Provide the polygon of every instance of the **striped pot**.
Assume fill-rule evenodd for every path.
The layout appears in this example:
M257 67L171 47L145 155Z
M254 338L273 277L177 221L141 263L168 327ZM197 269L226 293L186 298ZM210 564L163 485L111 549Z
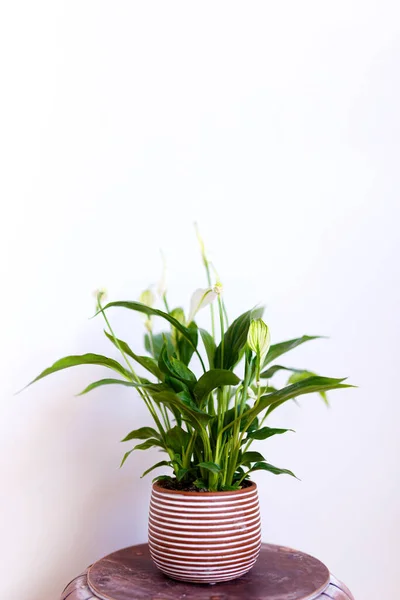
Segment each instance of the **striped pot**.
M154 482L152 490L149 519L149 548L153 561L162 572L174 579L196 583L214 583L236 579L250 570L257 560L261 544L261 529L257 486L252 481L251 486L233 492L186 492L167 490Z

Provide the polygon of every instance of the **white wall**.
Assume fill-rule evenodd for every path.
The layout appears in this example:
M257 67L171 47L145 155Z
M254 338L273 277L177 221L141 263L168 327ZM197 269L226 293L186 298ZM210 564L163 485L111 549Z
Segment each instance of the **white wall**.
M265 540L297 547L321 558L353 591L358 600L397 597L400 474L398 466L400 405L397 386L399 317L399 120L400 11L395 2L215 2L49 1L4 3L0 24L2 103L0 248L1 314L0 494L2 594L9 600L53 600L66 583L88 564L114 549L145 540L150 479L138 479L155 455L136 453L122 470L117 469L124 448L117 441L133 427L150 422L137 396L126 391L105 389L80 399L73 395L103 371L84 367L52 377L16 396L12 394L57 358L70 353L111 352L99 320L88 320L94 311L93 289L106 285L111 299L134 298L160 274L159 247L166 251L170 268L169 284L172 303L187 302L192 290L204 282L192 225L197 219L225 286L226 300L231 316L263 301L274 342L306 333L332 336L297 350L287 362L331 376L349 376L359 389L331 393L331 411L311 397L276 411L275 423L297 429L297 434L264 445L270 462L293 469L303 481L259 475ZM116 312L112 316L118 333L140 349L141 318Z

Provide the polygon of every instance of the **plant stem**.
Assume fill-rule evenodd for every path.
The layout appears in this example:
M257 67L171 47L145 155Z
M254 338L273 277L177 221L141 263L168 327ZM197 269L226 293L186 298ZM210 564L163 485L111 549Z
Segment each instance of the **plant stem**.
M139 377L136 373L130 361L123 350L121 346L101 305L98 301L98 306L105 320L106 324L113 339L116 345L124 359L133 376L137 383L142 383ZM161 435L164 440L165 438L165 432L150 398L147 393L139 388L137 388L139 394L144 401L148 409L159 429Z
M166 293L163 294L163 299L164 305L168 314L170 313L169 305L168 305Z
M154 356L154 345L153 334L151 328L149 328L148 332L149 338L149 342L151 354Z
M205 252L204 243L200 235L199 229L197 223L195 223L195 228L200 248L203 264L205 268L208 286L210 288L212 288L212 283L210 270L210 266ZM211 324L212 336L215 342L215 321L214 308L212 304L210 306L211 320Z
M220 295L218 295L218 304L219 312L220 324L221 346L221 364L223 369L224 363L224 337L225 333L224 328L224 316L222 304L222 300Z
M207 280L209 288L213 287L212 286L211 276L209 266L209 264L205 256L204 256L203 260L207 276ZM211 327L213 339L215 340L215 322L214 307L212 303L210 304L211 322Z
M229 326L229 321L228 317L224 300L222 298L222 304L225 320L225 324L227 329Z

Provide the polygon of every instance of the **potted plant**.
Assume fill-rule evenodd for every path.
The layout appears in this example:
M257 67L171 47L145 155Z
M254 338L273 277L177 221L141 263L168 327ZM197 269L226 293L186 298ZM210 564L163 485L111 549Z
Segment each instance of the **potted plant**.
M326 402L325 392L349 386L342 379L323 377L309 371L285 367L276 362L285 353L319 336L305 336L271 345L269 328L262 319L262 308L250 309L229 324L219 281L212 283L211 268L201 241L202 256L209 286L193 293L188 315L180 308L170 309L165 290L159 292L165 309L154 308L155 298L152 290L146 290L138 301L120 301L104 304L104 292L97 293L97 314L105 318L105 335L121 354L121 361L97 354L64 357L41 373L32 383L60 370L78 365L95 364L112 369L118 376L101 379L87 386L81 395L104 385L123 385L133 388L147 407L153 424L129 432L122 442L140 441L124 455L121 466L133 451L156 447L166 454L165 459L147 469L142 476L159 467L167 467L173 473L158 476L153 481L149 521L149 545L152 558L159 569L170 577L190 582L213 583L234 579L249 571L257 559L261 543L261 529L256 485L250 478L253 472L261 470L274 474L294 475L291 471L273 466L259 453L250 449L254 440L263 440L286 433L289 429L271 428L266 423L271 413L282 404L301 395L318 392ZM145 318L145 355L138 355L114 333L109 318L110 310L118 307L141 313ZM211 317L211 333L196 324L196 314L208 304ZM270 383L277 372L288 372L287 385L279 389ZM152 324L156 317L166 322L168 330L156 334ZM147 372L146 376L137 372L138 365Z

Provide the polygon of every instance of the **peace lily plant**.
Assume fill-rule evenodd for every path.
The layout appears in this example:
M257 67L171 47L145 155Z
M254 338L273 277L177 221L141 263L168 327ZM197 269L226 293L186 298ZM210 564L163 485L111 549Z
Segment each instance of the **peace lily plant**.
M166 458L147 469L142 476L159 467L169 467L174 475L161 475L155 480L165 480L162 484L179 489L206 491L239 490L254 471L264 470L274 474L294 475L291 471L273 466L259 453L250 449L254 440L265 440L273 436L285 434L289 429L268 427L268 417L281 405L302 395L318 392L326 402L326 391L350 386L341 379L319 376L310 371L283 366L276 360L291 350L320 336L305 336L271 345L270 329L262 319L263 309L254 307L229 323L223 297L222 285L218 280L213 283L211 265L200 239L202 260L206 271L208 287L194 291L187 316L181 307L170 309L163 281L158 294L163 304L163 310L155 307L156 297L150 289L142 293L139 301L117 301L104 304L104 292L97 292L97 315L101 315L105 323L104 333L120 354L120 360L96 354L73 355L60 359L34 379L32 383L63 369L80 365L99 365L115 372L119 377L101 379L87 386L80 394L85 394L101 386L121 385L133 388L146 406L153 423L130 432L122 441L126 443L140 441L124 455L121 466L134 450L144 450L155 447L166 454ZM122 308L141 313L145 318L144 355L133 353L129 345L115 334L108 317L113 308ZM211 332L197 326L196 317L208 305L210 310ZM286 386L278 388L272 383L278 371L290 374ZM154 318L161 318L168 328L161 333L154 333ZM137 372L138 365L148 372L145 377Z

